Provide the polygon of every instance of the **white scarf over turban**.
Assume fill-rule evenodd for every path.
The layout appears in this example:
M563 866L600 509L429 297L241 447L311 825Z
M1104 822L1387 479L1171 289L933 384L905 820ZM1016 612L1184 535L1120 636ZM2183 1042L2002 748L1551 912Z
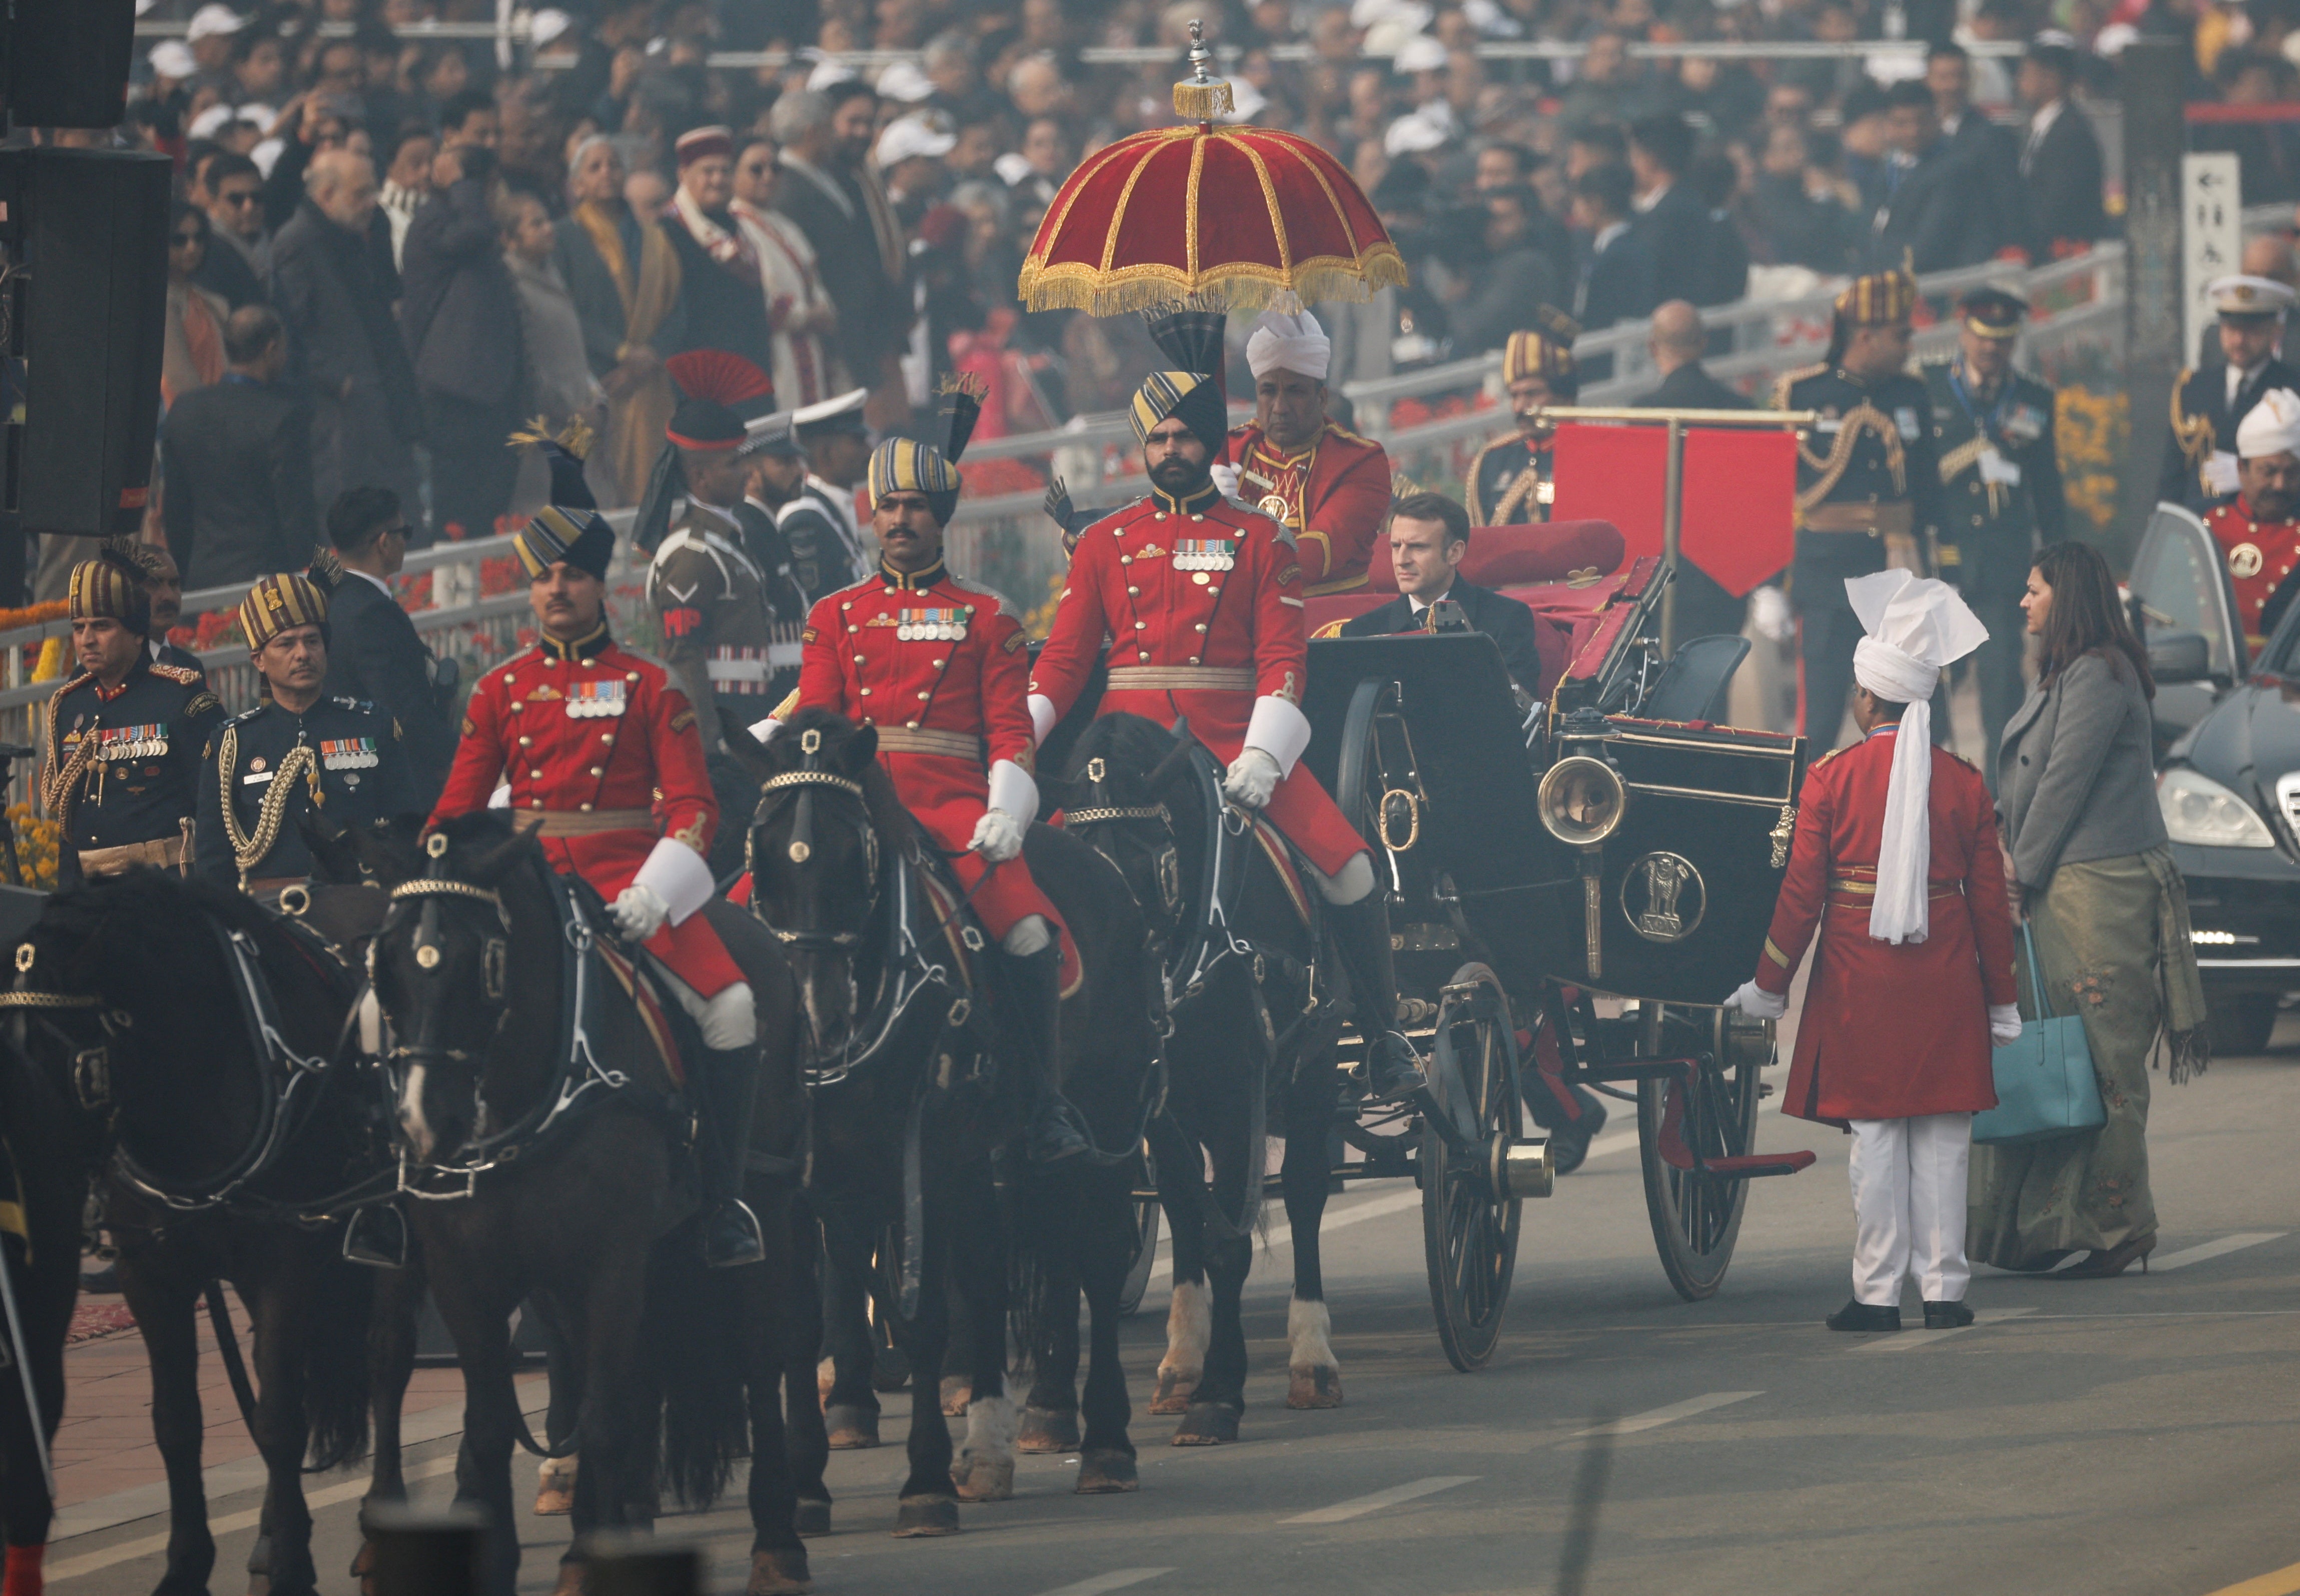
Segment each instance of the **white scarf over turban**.
M2238 427L2237 452L2241 458L2251 459L2281 453L2300 454L2300 395L2288 388L2279 388L2264 394Z
M1285 370L1323 382L1330 363L1331 342L1314 317L1305 311L1296 314L1265 312L1260 316L1247 342L1246 353L1251 370L1256 380L1272 370Z
M1988 630L1949 585L1896 569L1845 581L1850 603L1867 634L1856 647L1854 673L1859 684L1879 700L1906 704L1896 738L1869 935L1888 943L1924 941L1929 934L1929 787L1932 765L1930 702L1942 671L1987 641Z

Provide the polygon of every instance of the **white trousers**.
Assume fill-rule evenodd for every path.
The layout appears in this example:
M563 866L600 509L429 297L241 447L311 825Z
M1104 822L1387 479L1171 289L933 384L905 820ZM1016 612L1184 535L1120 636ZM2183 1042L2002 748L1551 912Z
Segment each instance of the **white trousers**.
M1971 1277L1965 1248L1971 1114L1957 1113L1892 1119L1853 1120L1850 1171L1856 1218L1856 1240L1852 1270L1854 1295L1861 1304L1897 1307L1904 1277L1915 1276L1923 1301L1962 1301Z

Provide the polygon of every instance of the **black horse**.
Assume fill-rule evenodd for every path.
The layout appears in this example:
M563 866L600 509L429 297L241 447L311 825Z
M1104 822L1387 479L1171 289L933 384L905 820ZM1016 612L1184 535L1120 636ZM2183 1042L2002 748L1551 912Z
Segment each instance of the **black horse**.
M172 1520L161 1592L204 1592L215 1559L199 1465L204 1424L197 1384L199 1302L217 1280L235 1284L254 1318L255 1390L239 1393L269 1475L261 1529L249 1566L257 1589L290 1596L316 1588L301 1472L341 1467L367 1445L371 1306L375 1272L343 1260L338 1213L382 1173L378 1116L356 1063L338 1057L354 985L341 966L247 899L223 889L141 869L57 895L15 952L16 981L4 1005L30 1093L44 1105L69 1104L79 1121L42 1174L43 1182L79 1181L103 1164L104 1224L118 1248L120 1284L149 1350L154 1435L167 1469ZM377 1459L382 1490L397 1480L396 1433L389 1457ZM395 1415L404 1373L376 1390ZM46 1317L40 1331L60 1347L63 1326ZM49 1249L76 1260L77 1243L49 1240ZM52 1212L41 1223L58 1236L68 1234Z
M646 1006L618 984L581 885L554 877L538 843L504 817L488 813L447 823L418 852L362 833L354 836L368 871L392 892L393 906L373 943L374 985L390 1030L402 1138L420 1193L413 1219L464 1374L467 1418L456 1498L488 1510L492 1583L508 1592L519 1566L509 1468L512 1448L528 1438L514 1396L508 1317L529 1296L569 1340L577 1398L574 1531L650 1522L655 1509L659 1426L663 1479L688 1503L713 1500L747 1446L754 1540L752 1596L806 1590L806 1556L794 1528L797 1493L786 1450L780 1396L789 1346L802 1334L778 1284L800 1272L788 1244L800 1121L795 996L773 946L738 914L712 917L753 980L762 1055L746 1195L771 1249L762 1266L706 1271L691 1223L698 1195L680 1151L689 1122ZM571 1550L558 1588L579 1590L582 1569Z
M1074 1315L1081 1286L1094 1315L1096 1355L1085 1397L1079 1492L1134 1490L1138 1478L1116 1336L1118 1300L1133 1235L1129 1198L1131 1155L1157 1078L1157 1029L1141 962L1144 927L1122 881L1090 850L1046 827L1030 827L1024 851L1031 873L1064 918L1082 960L1083 985L1062 1002L1060 1027L1063 1089L1111 1151L1033 1170L1019 1156L1027 1084L989 1064L983 1008L1000 1000L986 941L876 759L877 735L825 710L796 714L768 748L743 750L764 789L750 836L754 910L788 949L810 1029L813 1109L811 1200L824 1223L832 1332L859 1325L873 1251L887 1226L900 1226L893 1330L907 1358L914 1397L896 1534L941 1534L958 1529L957 1501L1011 1495L1017 1415L1004 1388L1008 1255L994 1189L994 1165L1012 1172L1021 1238L1051 1287L1046 1301ZM965 1317L967 1443L955 1462L939 1392L954 1302ZM834 1429L877 1401L870 1388L871 1348L843 1348L828 1406ZM1072 1409L1066 1384L1044 1399Z
M1310 971L1321 940L1321 904L1310 874L1286 864L1276 835L1221 802L1211 754L1144 718L1114 713L1094 720L1081 731L1062 779L1047 784L1046 798L1065 804L1065 824L1114 862L1144 908L1150 927L1151 958L1172 987L1167 1112L1150 1127L1162 1204L1172 1235L1173 1287L1165 1351L1150 1412L1181 1414L1174 1445L1215 1444L1238 1438L1247 1367L1239 1303L1262 1190L1266 1134L1284 1135L1283 1190L1294 1251L1294 1290L1288 1315L1288 1407L1312 1409L1341 1405L1342 1391L1323 1295L1318 1234L1330 1179L1329 1146L1342 1079L1335 1044L1348 1006L1339 959L1318 960L1314 993Z

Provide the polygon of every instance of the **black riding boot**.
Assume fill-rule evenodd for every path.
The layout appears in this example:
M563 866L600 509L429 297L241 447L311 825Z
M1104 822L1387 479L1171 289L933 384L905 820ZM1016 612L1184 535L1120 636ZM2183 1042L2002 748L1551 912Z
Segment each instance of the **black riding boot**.
M1058 943L1027 956L1001 953L1004 1002L993 1005L1007 1058L1024 1070L1030 1087L1032 1102L1026 1151L1031 1162L1051 1164L1090 1151L1091 1140L1079 1111L1060 1092L1059 1022L1061 952Z
M1379 888L1349 905L1329 905L1335 943L1349 979L1357 1028L1365 1041L1370 1102L1400 1101L1423 1083L1421 1061L1411 1042L1396 1027L1397 988L1386 901Z
M756 1085L757 1047L703 1051L694 1076L701 1118L696 1147L702 1193L708 1209L703 1223L703 1243L706 1265L712 1268L729 1268L762 1262L766 1253L757 1218L742 1200L744 1166L748 1147Z

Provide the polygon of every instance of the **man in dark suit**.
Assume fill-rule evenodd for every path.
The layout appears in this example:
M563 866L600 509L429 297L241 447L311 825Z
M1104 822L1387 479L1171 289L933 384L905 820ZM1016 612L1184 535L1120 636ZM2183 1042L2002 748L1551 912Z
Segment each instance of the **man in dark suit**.
M208 587L304 565L316 536L317 516L312 495L310 410L300 391L280 380L287 361L285 335L278 314L257 303L234 312L224 326L227 371L219 382L182 395L171 409L162 429L163 524L171 550L186 579Z
M2020 166L2021 141L1971 104L1971 65L1967 51L1952 40L1940 39L1929 46L1925 83L1932 96L1944 143L1988 196L1987 226L1976 225L1990 257L2010 245L2027 245L2028 228Z
M1888 270L1905 263L1923 274L1985 261L1989 252L1989 210L1976 194L1979 177L1941 136L1933 96L1922 81L1903 81L1888 90L1888 129L1895 150L1886 167L1886 195L1873 220L1869 257L1876 269Z
M1499 646L1506 670L1529 702L1544 686L1532 611L1526 603L1461 579L1458 569L1468 550L1469 514L1459 502L1435 493L1415 493L1397 502L1391 513L1388 544L1399 589L1398 598L1341 624L1339 636L1373 636L1429 629L1432 606L1445 599L1460 604L1472 629L1492 636Z
M896 362L914 319L905 293L904 245L887 195L867 158L876 134L877 96L865 85L850 81L780 96L770 115L785 175L775 191L774 207L797 225L815 249L820 275L838 311L838 338L852 381L876 391L900 380Z
M1657 307L1653 317L1647 345L1656 369L1664 378L1660 387L1633 402L1636 407L1669 411L1754 409L1752 401L1709 375L1700 362L1705 347L1705 332L1697 308L1685 301L1672 301ZM1734 597L1711 577L1687 561L1676 567L1675 641L1712 635L1739 636L1746 619L1746 600Z
M1635 187L1631 229L1652 267L1652 296L1656 300L1702 300L1710 241L1709 208L1685 177L1691 168L1694 145L1693 129L1681 115L1671 112L1638 120L1629 129L1629 160ZM1584 323L1593 328L1604 324L1584 316Z
M372 486L351 488L339 496L329 511L327 533L338 570L333 574L328 616L330 635L324 693L371 703L398 727L416 800L426 810L437 799L453 760L456 736L442 698L439 665L388 584L404 565L411 532L396 493Z
M1575 226L1590 239L1576 295L1575 320L1589 331L1601 331L1621 321L1646 317L1654 303L1654 267L1646 244L1632 229L1629 211L1631 179L1627 169L1616 163L1590 168L1576 181L1572 210ZM1610 376L1610 359L1604 371L1588 365L1581 374L1594 381Z
M2099 142L2087 114L2070 98L2077 71L2076 41L2065 33L2049 29L2037 36L2021 64L2018 84L2021 98L2032 111L2019 167L2025 185L2029 253L2038 262L2052 259L2061 245L2088 246L2107 231L2102 197L2103 162Z

